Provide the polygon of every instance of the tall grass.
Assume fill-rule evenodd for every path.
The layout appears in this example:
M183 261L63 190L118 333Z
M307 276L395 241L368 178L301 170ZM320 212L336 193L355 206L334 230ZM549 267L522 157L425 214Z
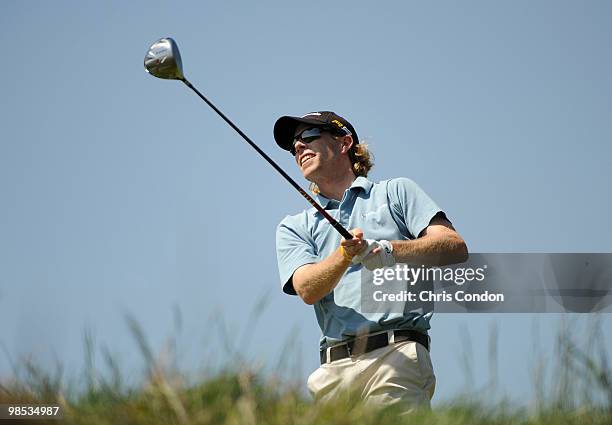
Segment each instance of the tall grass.
M513 406L505 402L485 402L476 395L449 402L430 411L419 411L407 416L399 416L396 408L375 409L361 403L359 398L349 395L332 403L315 404L304 394L301 384L278 379L248 366L249 362L238 355L230 358L226 367L193 383L172 358L176 350L176 339L171 339L161 354L156 354L149 344L142 328L133 317L126 316L127 326L142 357L145 371L139 384L127 384L117 362L107 348L97 348L91 331L84 334L85 369L80 382L72 383L66 379L59 363L53 371L41 370L30 357L13 362L13 377L0 380L0 404L56 404L62 406L64 413L63 423L95 425L110 424L228 424L375 424L379 425L405 423L434 424L612 424L612 379L600 321L596 319L589 327L591 331L586 342L579 342L571 322L563 321L558 333L555 359L538 358L533 367L535 402L531 408ZM491 328L489 337L490 375L487 391L497 387L497 329ZM469 361L469 339L465 339L466 380L472 379ZM98 351L102 356L106 372L97 367L94 360ZM34 420L35 424L54 423L58 421ZM27 420L21 419L13 423L26 424Z

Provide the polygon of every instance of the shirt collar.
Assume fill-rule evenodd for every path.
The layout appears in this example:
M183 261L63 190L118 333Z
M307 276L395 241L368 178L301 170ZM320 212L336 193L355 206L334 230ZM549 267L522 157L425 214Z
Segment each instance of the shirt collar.
M358 176L347 190L352 191L356 191L361 189L367 194L369 193L373 185L371 181L364 177ZM319 193L316 195L317 201L324 209L328 209L328 208L338 204L340 202L328 198ZM316 210L315 213L319 213Z
M362 188L367 195L374 184L365 177L359 176L354 180L354 181L350 188L350 190L355 190L358 188Z

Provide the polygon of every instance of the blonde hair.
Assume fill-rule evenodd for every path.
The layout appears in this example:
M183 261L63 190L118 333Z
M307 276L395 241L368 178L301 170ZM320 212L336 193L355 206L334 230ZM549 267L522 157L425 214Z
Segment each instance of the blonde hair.
M374 164L374 156L370 151L366 143L357 143L352 146L348 153L352 164L352 170L355 176L360 177L358 176L366 177ZM309 184L309 190L316 195L320 193L320 190L314 181Z

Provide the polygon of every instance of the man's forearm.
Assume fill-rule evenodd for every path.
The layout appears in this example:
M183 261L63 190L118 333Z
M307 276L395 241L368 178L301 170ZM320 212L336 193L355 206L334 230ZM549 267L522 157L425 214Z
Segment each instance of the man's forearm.
M317 263L309 264L303 266L296 270L293 276L293 286L297 293L303 300L306 304L313 304L332 291L346 271L351 262L342 255L340 249L336 249L332 254L325 259Z
M455 234L429 235L413 240L392 241L393 251L393 255L398 263L404 263L416 265L435 266L439 266L464 262L468 257L468 252L466 244L461 237Z

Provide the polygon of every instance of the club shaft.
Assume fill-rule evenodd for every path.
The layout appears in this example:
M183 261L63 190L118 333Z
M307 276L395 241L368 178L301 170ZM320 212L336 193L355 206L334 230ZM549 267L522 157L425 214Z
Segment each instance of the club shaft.
M262 150L244 133L196 88L186 79L182 79L182 81L203 100L240 135L252 147L275 169L319 212L323 215L328 222L346 239L352 239L353 235L349 232L328 213L309 195L279 166Z

